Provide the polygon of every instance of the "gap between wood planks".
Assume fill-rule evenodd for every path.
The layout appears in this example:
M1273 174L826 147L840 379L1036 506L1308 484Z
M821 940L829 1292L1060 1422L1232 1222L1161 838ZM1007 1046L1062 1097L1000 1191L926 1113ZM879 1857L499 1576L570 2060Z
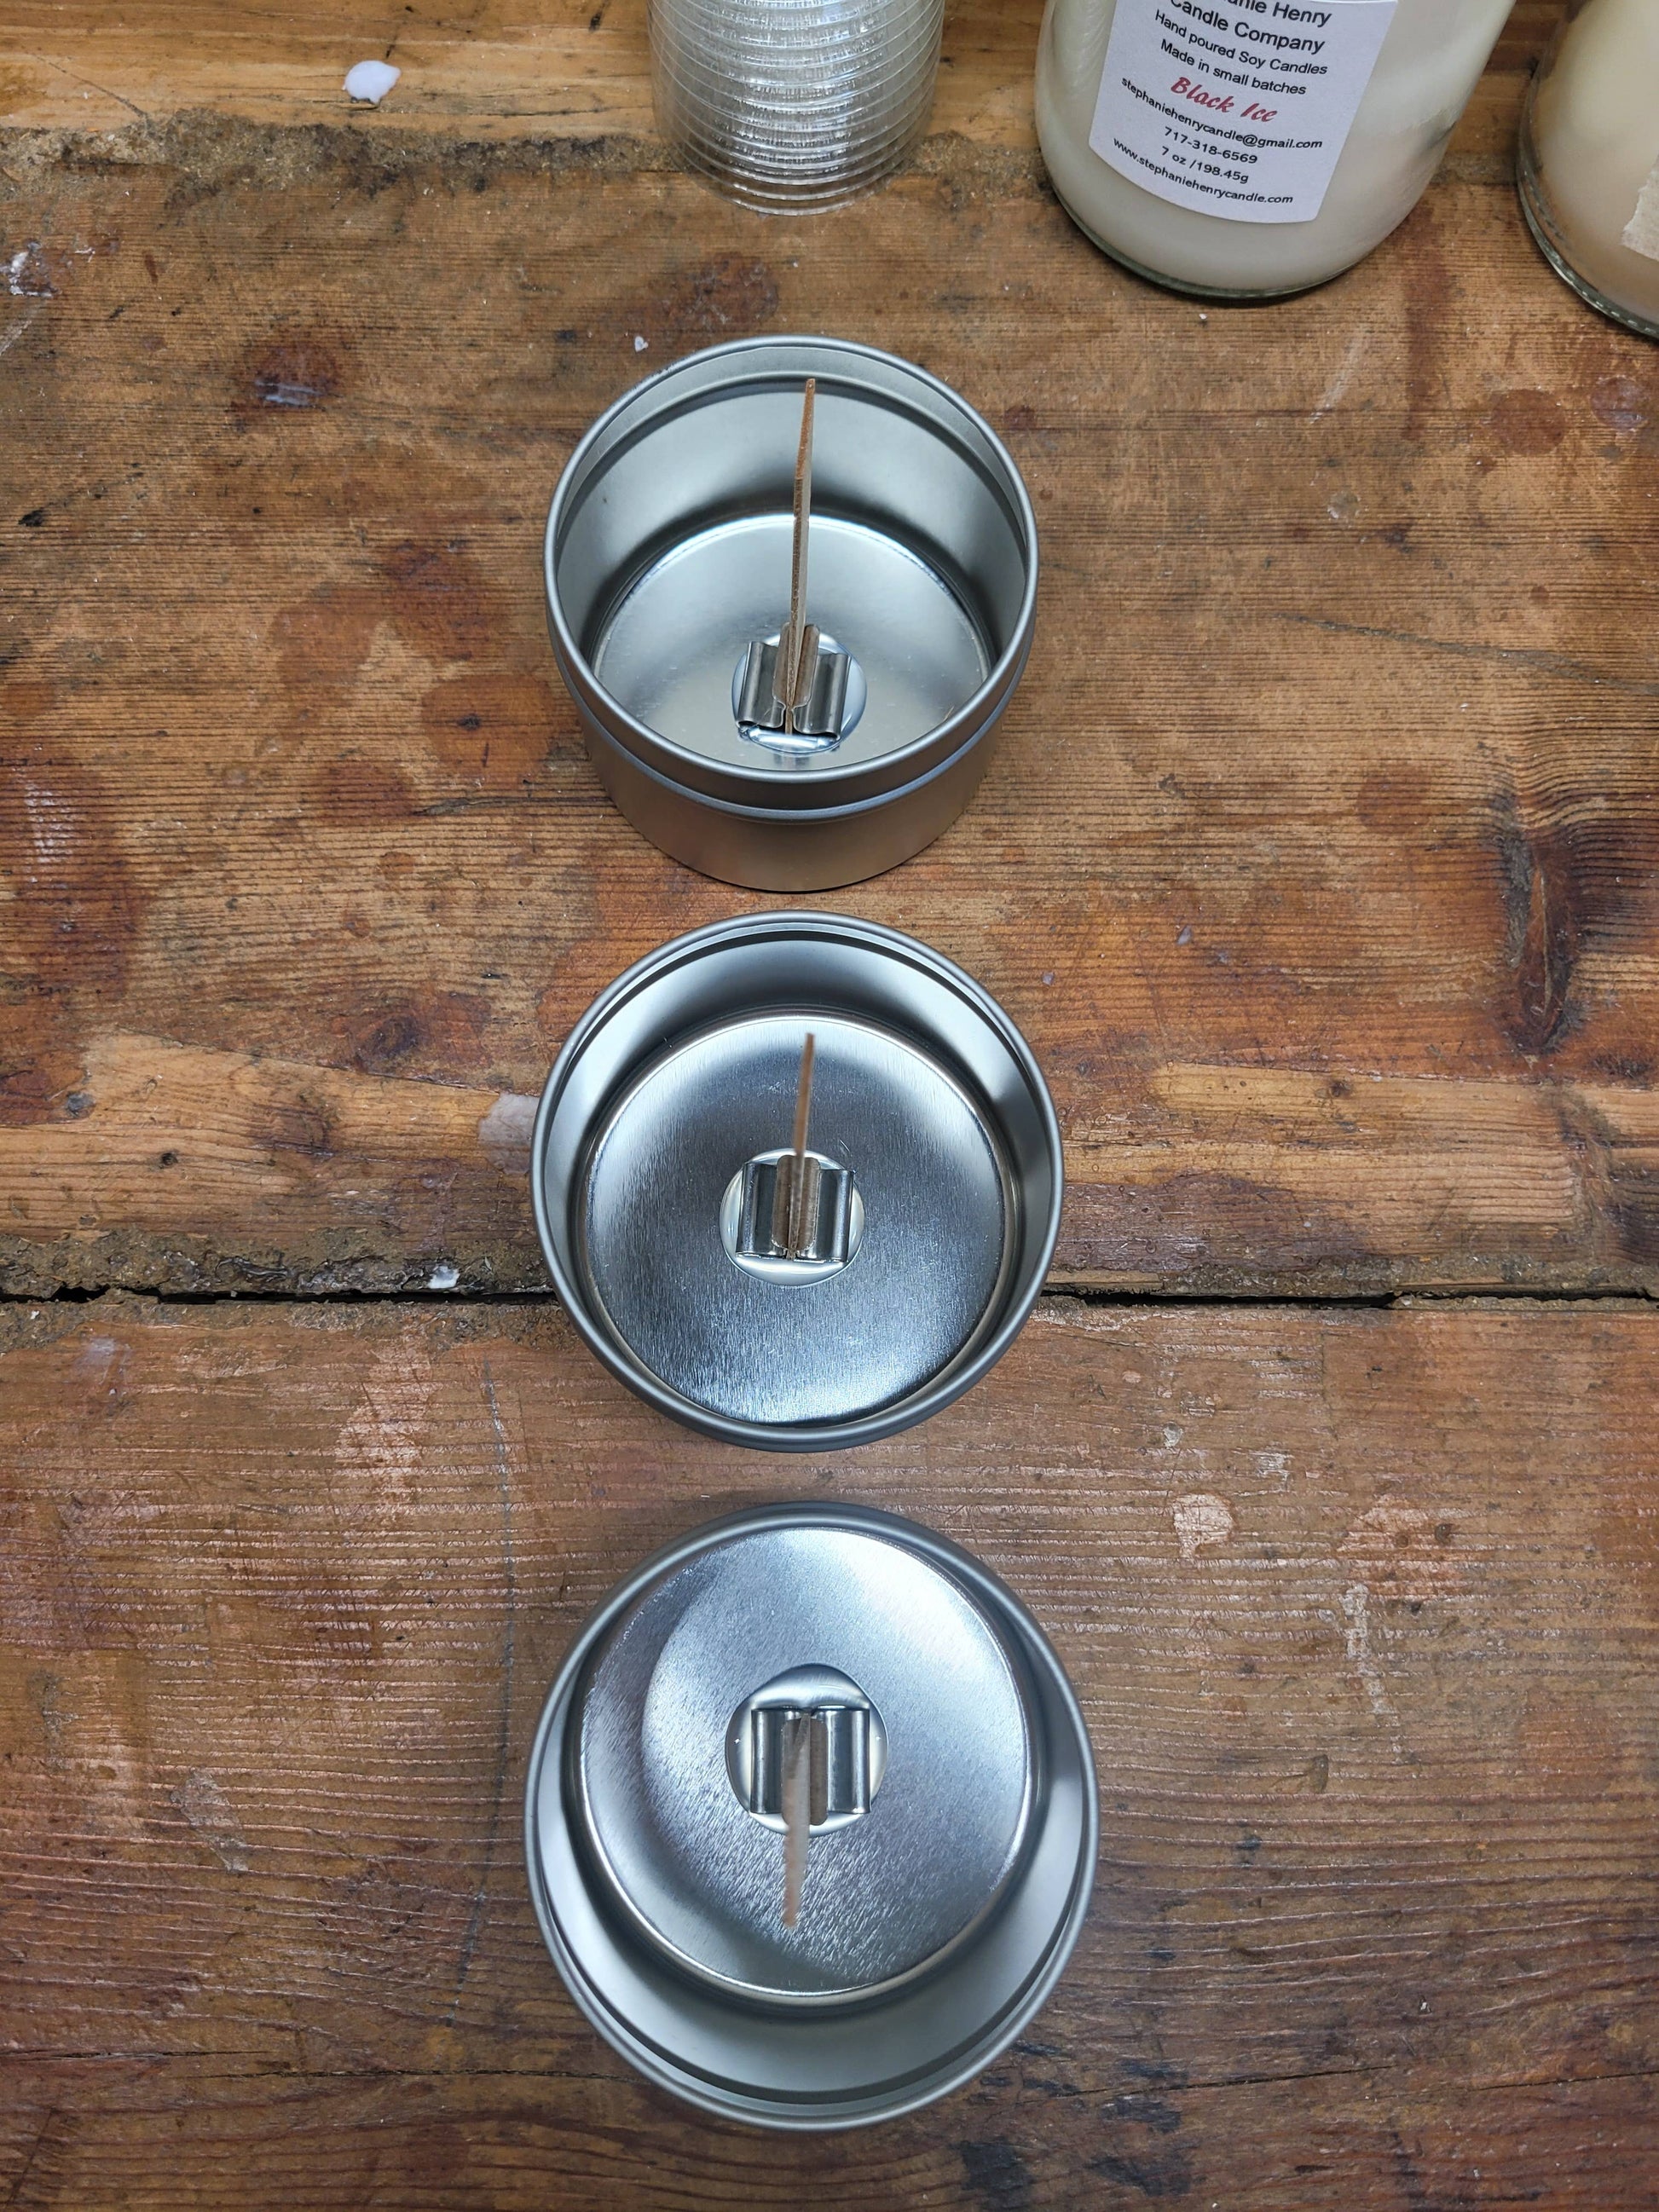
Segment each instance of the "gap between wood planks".
M1102 1310L1182 1308L1308 1311L1422 1309L1478 1310L1518 1305L1650 1311L1656 1295L1627 1289L1588 1290L1487 1287L1480 1291L1425 1290L1335 1295L1314 1291L1303 1296L1103 1289L1061 1282L1045 1286L1039 1306L1070 1303ZM91 1304L108 1296L184 1308L233 1304L246 1306L401 1305L471 1310L557 1307L561 1303L552 1289L505 1291L432 1291L420 1287L375 1289L167 1291L109 1282L94 1286L65 1285L51 1292L32 1293L0 1290L0 1307L42 1309L57 1304Z
M285 2087L309 2083L392 2081L536 2081L586 2082L612 2089L619 2086L616 2073L600 2069L466 2065L453 2069L376 2063L372 2067L277 2069L252 2058L245 2065L214 2065L203 2055L179 2050L86 2050L8 2054L8 2063L18 2068L136 2065L159 2072L172 2069L187 2069L192 2081L278 2081ZM1220 2074L1163 2084L1157 2092L1166 2098L1327 2081L1361 2082L1408 2079L1423 2069L1407 2064L1387 2062L1345 2067L1313 2067L1285 2072ZM1659 2079L1659 2069L1638 2066L1574 2074L1507 2075L1462 2082L1459 2094L1474 2095L1582 2088L1593 2084ZM1040 2055L1016 2040L1007 2056Z

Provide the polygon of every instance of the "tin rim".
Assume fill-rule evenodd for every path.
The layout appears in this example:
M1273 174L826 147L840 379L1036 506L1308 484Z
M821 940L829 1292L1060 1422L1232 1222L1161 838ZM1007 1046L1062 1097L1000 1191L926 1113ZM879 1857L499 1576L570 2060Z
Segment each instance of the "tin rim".
M988 702L985 720L974 726L951 753L925 763L909 781L859 798L842 797L821 807L769 805L699 789L691 793L698 806L735 820L811 830L832 828L868 814L873 807L898 806L958 769L983 744L1004 712L1030 658L1030 639L1028 632L1018 644L1017 661L1006 694ZM604 739L625 752L633 769L668 793L684 797L690 789L648 760L624 746L601 721L598 724ZM585 702L578 702L580 713L599 720ZM893 863L883 863L875 872L887 873ZM930 744L937 732L921 742Z
M1037 523L1029 494L1014 457L985 417L942 378L901 356L850 340L803 333L775 333L727 342L683 356L629 386L590 426L570 454L554 490L544 536L544 582L551 638L560 672L580 708L599 720L609 736L672 787L706 800L728 797L759 813L786 817L881 803L922 779L933 762L957 753L998 720L1023 673L1034 631L1039 561ZM1006 644L972 695L946 720L878 759L817 770L809 780L714 762L678 744L636 718L602 684L567 622L556 572L558 548L570 501L583 484L590 454L637 408L646 411L634 434L642 435L654 419L653 401L668 398L675 382L718 360L732 363L728 389L775 374L775 359L793 349L836 357L854 369L862 362L896 373L931 395L984 441L996 473L996 489L1012 507L1024 561L1024 590Z
M929 1955L884 1978L854 1988L757 1994L678 1948L640 1910L627 1891L594 1826L591 1806L585 1805L585 1846L609 1877L614 1905L636 1932L637 1940L669 1960L679 1974L746 2011L766 2007L781 2020L871 2008L934 1977L980 1941L1024 1872L1036 1813L1047 1787L1048 1757L1030 1717L1031 1657L1020 1623L1012 1630L1002 1608L994 1613L981 1604L1027 1714L1029 1756L1017 1844L1006 1880L946 1942ZM833 1506L815 1511L804 1504L741 1511L719 1525L710 1545L687 1546L670 1564L682 1566L699 1552L756 1532L789 1527L791 1513L801 1516L798 1525L826 1525L844 1532L851 1524ZM919 1525L885 1515L895 1528L859 1526L853 1533L891 1538L901 1530L906 1549L921 1551L910 1534ZM665 1567L648 1561L629 1579L630 1603L648 1589ZM586 1646L583 1668L617 1615L607 1603L602 1628ZM571 1792L580 1797L586 1795L574 1763L576 1729L565 1747L572 1760ZM929 1560L935 1566L944 1564L942 1554Z
M653 1553L605 1595L584 1623L562 1662L544 1705L529 1756L526 1790L524 1838L528 1885L542 1937L568 1994L597 2033L648 2080L707 2113L773 2131L799 2133L839 2132L903 2117L964 2087L1012 2044L1047 2002L1070 1960L1091 1900L1099 1844L1098 1790L1091 1738L1075 1692L1048 1637L1024 1602L975 1556L921 1523L873 1507L804 1500L748 1508L700 1525ZM996 2018L930 2064L924 2062L884 2093L878 2087L836 2102L789 2104L753 2089L716 2087L707 2075L674 2060L628 2024L604 1999L565 1940L543 1869L538 1802L549 1759L558 1777L574 1690L600 1639L654 1579L736 1535L766 1529L824 1526L866 1534L914 1549L966 1585L1014 1645L1066 1730L1078 1764L1081 1820L1073 1881L1040 1964L1012 2002Z
M670 940L630 965L595 998L568 1036L544 1086L532 1129L531 1160L532 1207L543 1255L562 1307L588 1348L614 1376L659 1413L722 1441L776 1452L850 1448L880 1440L931 1417L970 1389L1011 1347L1043 1291L1058 1237L1063 1193L1062 1140L1052 1099L1031 1048L1006 1012L965 970L919 940L877 923L831 914L784 909L710 925ZM797 935L836 936L922 970L955 992L994 1033L1018 1069L1037 1115L1053 1177L1047 1219L1036 1225L1026 1281L991 1324L919 1389L866 1413L833 1421L766 1424L720 1414L675 1391L633 1357L597 1319L596 1302L565 1264L554 1227L545 1161L552 1122L572 1073L589 1043L625 1001L648 983L724 945ZM596 1110L584 1139L609 1109L609 1097Z

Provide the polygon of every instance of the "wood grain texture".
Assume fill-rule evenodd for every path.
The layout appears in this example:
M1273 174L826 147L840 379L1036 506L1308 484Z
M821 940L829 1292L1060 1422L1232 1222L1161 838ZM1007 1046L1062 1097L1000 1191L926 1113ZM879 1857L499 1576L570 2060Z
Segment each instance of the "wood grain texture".
M265 0L148 0L112 20L106 11L70 11L50 0L12 0L0 33L0 124L82 143L198 110L272 125L349 123L354 132L394 138L411 131L477 143L527 138L586 141L647 137L653 130L645 0L476 0L461 10L435 0L299 0L280 8ZM1028 148L1035 143L1030 85L1043 0L948 0L932 131L985 144ZM1464 144L1491 146L1507 134L1513 86L1500 81L1526 64L1553 27L1553 0L1519 0L1486 85L1477 93ZM391 58L404 74L392 95L377 109L352 103L343 90L345 70L365 58Z
M1156 1308L1048 1300L991 1381L929 1426L862 1454L783 1467L665 1428L582 1354L551 1302L476 1296L541 1285L525 1180L532 1093L592 992L673 931L764 904L688 875L638 842L601 799L545 648L537 562L545 499L581 428L642 369L750 330L831 329L922 359L989 414L1037 500L1047 565L1036 654L975 807L922 860L830 903L916 931L979 974L1028 1030L1056 1090L1072 1179L1058 1275L1095 1286L1334 1299L1422 1287L1651 1291L1659 1275L1659 684L1652 665L1656 356L1574 303L1525 240L1508 179L1516 105L1553 7L1519 6L1435 188L1397 238L1328 291L1259 313L1200 310L1119 276L1068 228L1031 153L1032 0L953 6L932 136L909 175L854 210L795 223L744 216L681 175L651 133L641 1L261 6L153 0L120 16L14 0L0 38L0 2199L15 2208L555 2207L555 2212L794 2212L808 2200L967 2212L1650 2207L1657 2191L1656 1321L1637 1304ZM1094 1916L1056 1999L1002 2063L931 2113L855 2137L785 2144L696 2119L638 2082L574 2014L538 1942L517 1840L526 1753L546 1683L589 1606L647 1551L719 1510L801 1490L905 1510L972 1546L1032 1603L1075 1675L1102 1767L1103 1840ZM27 1303L30 1292L103 1287L307 1294L313 1304ZM383 109L344 105L343 68L388 52L404 74ZM432 1284L457 1300L352 1306L330 1294Z
M149 0L116 22L99 13L71 14L49 0L15 0L0 35L0 117L12 127L72 134L78 140L199 109L267 125L343 123L367 134L413 131L481 143L520 137L574 140L644 137L653 130L645 0L478 0L459 10L435 0L350 0L350 4L227 5L224 0ZM1042 0L951 0L931 128L1001 145L1032 143L1030 82ZM393 94L377 109L351 103L342 85L348 67L366 58L386 58L403 71Z
M866 1452L787 1468L674 1431L618 1390L549 1309L173 1307L118 1297L0 1316L0 2183L17 2207L178 2204L791 2206L817 2188L875 2207L1328 2206L1644 2205L1659 2175L1659 1981L1653 1972L1659 1573L1651 1316L1626 1307L1121 1310L1051 1301L988 1384L924 1429ZM1057 1996L1011 2057L933 2113L847 2141L777 2143L696 2118L637 2083L574 2013L543 1951L526 1897L519 1832L526 1757L542 1696L581 1618L640 1555L720 1510L800 1492L880 1501L969 1543L1033 1605L1076 1680L1101 1765L1103 1844L1091 1922Z
M936 140L924 169L846 212L797 222L745 215L619 142L489 147L196 118L111 145L15 135L4 365L6 513L0 516L0 1260L9 1287L405 1288L453 1268L463 1288L540 1284L524 1174L525 1104L592 993L663 937L757 902L682 871L641 842L602 799L547 652L538 570L544 503L575 437L641 369L745 331L830 327L918 358L958 385L1009 437L1036 495L1047 564L1036 654L980 799L936 848L895 875L825 902L914 930L979 975L1029 1031L1057 1094L1071 1175L1060 1279L1173 1291L1339 1295L1419 1286L1650 1289L1659 1271L1659 705L1650 538L1659 382L1653 349L1583 310L1530 247L1502 165L1460 155L1399 235L1347 279L1267 312L1208 313L1118 274L1071 228L1024 155Z

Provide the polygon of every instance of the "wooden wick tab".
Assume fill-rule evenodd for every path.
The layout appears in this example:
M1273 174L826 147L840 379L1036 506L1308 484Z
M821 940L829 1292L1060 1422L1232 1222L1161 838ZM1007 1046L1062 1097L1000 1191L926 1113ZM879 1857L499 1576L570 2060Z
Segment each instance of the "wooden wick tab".
M808 1157L807 1146L815 1057L815 1036L809 1032L805 1039L798 1080L791 1152L780 1161L774 1207L773 1242L791 1259L808 1255L817 1232L822 1177L817 1163Z
M794 1929L799 1917L811 1837L812 1719L808 1714L794 1714L788 1722L784 1753L783 1793L785 1825L784 1882L781 1917L786 1929Z
M809 376L805 386L801 425L794 477L790 617L777 658L774 694L784 708L784 732L793 734L795 713L808 703L817 657L817 633L805 622L811 495L811 468L817 380Z

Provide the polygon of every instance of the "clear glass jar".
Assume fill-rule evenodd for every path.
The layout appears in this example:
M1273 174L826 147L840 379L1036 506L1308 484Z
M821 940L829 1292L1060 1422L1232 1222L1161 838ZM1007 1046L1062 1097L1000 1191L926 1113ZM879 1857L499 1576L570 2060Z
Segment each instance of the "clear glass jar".
M1509 12L1510 0L1048 0L1037 61L1036 98L1039 138L1055 190L1078 225L1110 255L1155 282L1208 296L1259 300L1324 283L1364 257L1406 217L1428 184Z
M1533 81L1522 120L1517 179L1522 207L1538 243L1557 272L1595 307L1645 336L1659 337L1659 0L1574 0Z
M648 21L658 128L692 166L741 203L763 210L835 205L872 186L902 163L926 128L934 93L945 0L649 0Z

